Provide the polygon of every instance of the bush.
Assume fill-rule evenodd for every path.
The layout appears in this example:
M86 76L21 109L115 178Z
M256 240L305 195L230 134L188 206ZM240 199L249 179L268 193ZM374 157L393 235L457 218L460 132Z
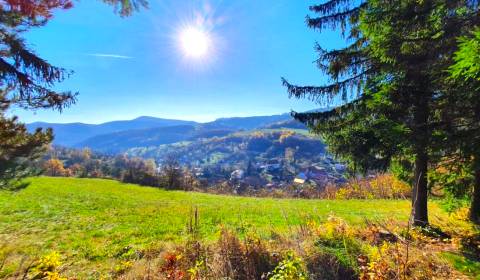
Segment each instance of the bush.
M355 238L353 229L347 225L347 223L340 218L331 215L326 222L315 227L316 237L315 245L322 254L321 256L325 259L330 259L329 262L335 262L337 267L349 275L356 275L358 270L357 258L362 252L360 244Z
M379 174L373 177L362 179L353 179L351 180L336 192L335 199L403 199L411 197L411 189L409 185L393 176L392 174Z
M217 250L215 263L219 274L218 276L227 277L230 279L243 279L247 280L252 279L260 279L273 269L275 261L271 256L266 247L261 240L252 233L248 233L244 242L241 242L236 234L225 229L222 229L220 235L217 245Z
M272 272L268 274L268 279L273 280L307 280L308 278L302 260L294 255L293 252L288 252L284 260L281 261L278 265Z
M60 265L61 265L60 256L57 252L51 252L51 253L40 258L30 272L34 275L31 279L38 279L59 280L66 280L67 278L62 278L57 270Z

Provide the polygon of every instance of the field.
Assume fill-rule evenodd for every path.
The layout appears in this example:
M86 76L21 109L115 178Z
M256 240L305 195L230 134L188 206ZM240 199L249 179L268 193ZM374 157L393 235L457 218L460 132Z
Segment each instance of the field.
M8 253L14 257L25 256L41 256L52 251L58 251L63 258L68 260L67 269L68 273L81 275L83 270L109 271L115 265L117 256L127 247L137 250L159 249L172 244L183 242L186 237L187 225L195 208L199 211L199 230L201 238L207 242L215 240L221 227L229 228L241 235L247 231L253 230L267 240L273 232L287 235L300 225L310 221L324 222L331 213L354 225L360 225L367 219L377 221L388 219L407 220L410 207L410 201L394 200L335 200L304 200L253 198L213 195L189 192L171 191L120 183L116 181L98 179L58 178L41 177L29 179L30 185L25 189L15 192L0 192L0 244L3 254ZM430 203L431 216L443 217L447 215L434 203Z

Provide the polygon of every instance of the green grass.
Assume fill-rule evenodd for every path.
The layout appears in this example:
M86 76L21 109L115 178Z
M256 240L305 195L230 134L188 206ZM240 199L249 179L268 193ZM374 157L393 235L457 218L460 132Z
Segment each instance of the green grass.
M13 248L14 253L35 256L54 250L79 267L97 267L100 271L111 261L116 259L127 245L139 250L154 248L158 249L170 243L181 242L185 237L186 225L194 208L198 207L200 218L200 229L201 237L208 240L214 240L222 224L241 233L250 230L254 230L267 239L272 232L287 233L295 230L296 226L308 220L323 221L332 213L341 217L351 224L362 224L365 218L372 220L389 218L407 220L410 207L410 201L392 200L356 200L342 201L253 198L213 195L189 192L171 191L120 183L114 180L40 177L31 179L28 187L18 192L0 192L0 244L4 249ZM431 204L431 211L437 215L445 215L435 204Z
M480 263L476 260L472 260L458 253L445 252L441 254L455 269L463 273L472 277L476 280L480 280Z

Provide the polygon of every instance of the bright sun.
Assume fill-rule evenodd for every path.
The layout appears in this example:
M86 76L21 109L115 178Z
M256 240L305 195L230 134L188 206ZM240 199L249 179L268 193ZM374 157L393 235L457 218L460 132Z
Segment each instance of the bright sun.
M198 28L194 27L187 27L181 31L180 36L180 41L181 47L185 55L189 57L198 58L205 57L210 49L211 41L209 35L205 32Z

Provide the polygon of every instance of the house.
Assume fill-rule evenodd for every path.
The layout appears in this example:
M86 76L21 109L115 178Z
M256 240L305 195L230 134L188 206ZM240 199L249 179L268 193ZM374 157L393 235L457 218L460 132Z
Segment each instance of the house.
M200 177L204 176L204 173L202 168L198 167L194 167L192 170L194 173L196 177Z
M303 184L307 181L305 179L297 178L295 178L293 182L296 184Z
M243 179L245 175L245 171L240 169L237 169L232 172L230 176L230 180L239 180Z
M299 184L304 184L306 182L308 178L306 174L302 172L298 174L294 179L294 183Z

